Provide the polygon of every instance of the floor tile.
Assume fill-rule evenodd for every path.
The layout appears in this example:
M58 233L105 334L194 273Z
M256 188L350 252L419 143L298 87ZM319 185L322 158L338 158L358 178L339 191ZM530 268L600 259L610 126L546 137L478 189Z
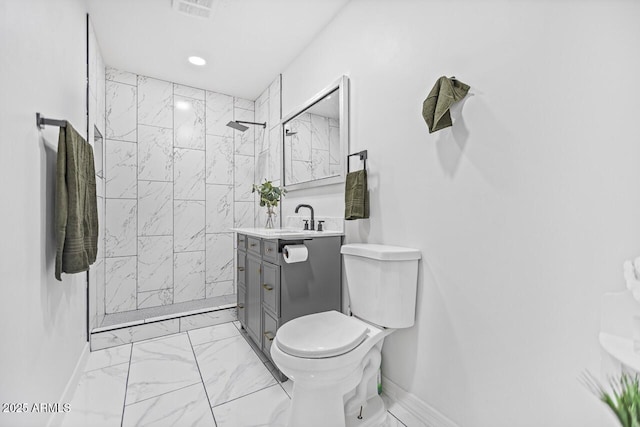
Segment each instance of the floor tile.
M163 426L200 427L212 427L216 426L202 383L193 385L130 405L126 405L122 427Z
M239 335L239 331L231 322L223 324L202 328L192 330L188 332L192 345L198 345Z
M186 334L179 334L168 337L134 344L132 354L126 401L127 405L152 397L156 396L200 382L201 380L190 343Z
M287 412L290 402L289 398L277 384L241 398L213 408L213 411L218 427L256 427L260 426L279 427L284 427L287 420Z
M120 425L124 401L129 363L121 364L87 372L81 376L73 398L70 403L70 411L66 414L62 424L63 427L87 427L116 426Z
M276 383L275 379L244 339L243 336L237 336L200 345L194 346L194 350L211 405L215 406L259 390Z
M102 350L92 351L89 356L86 364L84 370L86 372L97 369L129 362L131 354L131 344L127 344L109 348Z

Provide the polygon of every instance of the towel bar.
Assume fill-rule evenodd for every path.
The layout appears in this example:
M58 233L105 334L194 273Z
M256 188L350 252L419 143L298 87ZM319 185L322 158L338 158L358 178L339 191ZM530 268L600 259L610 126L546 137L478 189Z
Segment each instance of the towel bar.
M363 151L351 154L347 156L347 173L349 173L349 161L350 157L355 156L359 156L360 160L364 161L364 169L366 169L366 161L368 156L368 152L367 150L363 150Z
M66 121L64 120L49 119L42 116L41 115L41 114L37 112L36 115L36 119L37 125L39 129L43 129L45 125L51 125L61 127L65 127L66 129Z

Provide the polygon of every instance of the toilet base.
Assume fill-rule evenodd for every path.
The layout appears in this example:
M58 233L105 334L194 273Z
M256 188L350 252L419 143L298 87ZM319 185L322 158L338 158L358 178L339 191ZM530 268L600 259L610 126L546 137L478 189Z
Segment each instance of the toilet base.
M358 414L346 416L346 427L382 427L386 425L387 417L388 415L381 397L377 395L368 400L366 407L363 407L362 415L362 419L358 419Z

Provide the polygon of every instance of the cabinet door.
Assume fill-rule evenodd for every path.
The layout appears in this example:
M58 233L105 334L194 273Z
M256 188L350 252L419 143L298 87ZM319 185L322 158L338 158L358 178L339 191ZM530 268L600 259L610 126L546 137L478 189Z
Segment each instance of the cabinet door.
M237 253L237 284L240 285L246 286L246 256L247 258L246 252L238 250Z
M271 358L270 351L273 339L275 338L276 332L278 328L278 324L277 320L270 315L267 310L263 310L263 342L262 351L266 354Z
M260 348L261 344L261 264L260 260L248 255L246 266L247 275L245 303L246 328L249 334Z
M246 322L246 297L245 288L241 286L238 286L237 291L237 310L238 320L242 326L245 330L247 329Z
M262 276L262 299L264 306L271 310L273 314L279 315L279 299L280 277L280 267L278 266L263 262L262 267L263 267Z
M247 236L242 234L238 234L237 237L237 248L244 251L246 250L247 238Z

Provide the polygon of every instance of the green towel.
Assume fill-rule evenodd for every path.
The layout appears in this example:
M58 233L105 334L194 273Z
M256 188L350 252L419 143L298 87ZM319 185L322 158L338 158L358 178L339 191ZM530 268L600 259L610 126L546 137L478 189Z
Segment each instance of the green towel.
M454 78L448 78L442 75L438 80L429 94L423 103L422 115L428 126L430 133L452 126L452 123L449 109L454 103L459 101L465 97L471 87Z
M369 195L367 185L367 173L364 169L347 174L345 189L345 219L347 220L362 219L369 218Z
M68 121L65 127L60 127L58 146L56 173L55 226L57 251L56 256L55 275L56 279L61 280L61 273L76 273L88 270L90 264L95 261L97 252L98 224L95 174L93 152L92 147L75 130Z

